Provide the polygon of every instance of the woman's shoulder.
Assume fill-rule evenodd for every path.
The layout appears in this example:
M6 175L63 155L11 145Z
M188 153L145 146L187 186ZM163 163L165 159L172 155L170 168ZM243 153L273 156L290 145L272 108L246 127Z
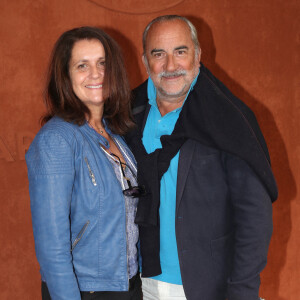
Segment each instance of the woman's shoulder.
M76 135L79 130L78 129L79 126L73 123L68 122L56 116L52 118L40 129L35 138L36 139L38 140L42 138L53 138L57 137L65 139L70 145L74 140Z
M77 131L79 126L74 123L68 122L59 117L55 116L54 116L42 127L40 131L43 132L47 132L45 133L52 131L56 131L57 133L61 133L72 134Z
M25 156L28 168L28 174L47 174L72 173L72 170L76 139L75 134L77 125L71 124L66 122L60 118L54 117L45 124L38 133L31 144Z
M39 131L32 142L26 156L28 157L32 152L37 151L52 151L52 152L61 151L58 149L67 148L74 148L74 144L76 143L76 135L78 135L78 125L67 122L62 119L58 117L54 117L48 121Z

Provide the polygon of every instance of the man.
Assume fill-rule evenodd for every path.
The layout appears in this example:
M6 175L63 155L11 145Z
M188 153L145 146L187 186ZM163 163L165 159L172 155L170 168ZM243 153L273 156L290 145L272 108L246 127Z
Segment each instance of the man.
M140 227L143 287L144 299L233 300L259 300L260 273L265 266L268 248L272 232L272 202L277 198L277 187L270 167L268 151L262 135L251 110L236 97L200 63L201 52L195 27L185 18L178 16L162 16L155 19L146 27L143 37L143 61L149 75L149 79L134 91L135 102L133 112L138 127L126 138L138 161L139 183L145 185L147 194L140 198L136 219Z

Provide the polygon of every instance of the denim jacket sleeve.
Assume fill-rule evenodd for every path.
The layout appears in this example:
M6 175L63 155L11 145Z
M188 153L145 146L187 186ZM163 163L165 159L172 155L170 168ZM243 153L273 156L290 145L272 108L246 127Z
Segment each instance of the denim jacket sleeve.
M34 237L35 243L36 255L41 268L42 278L46 281L52 300L81 300L80 292L75 274L73 270L71 250L70 223L69 219L71 198L75 172L74 169L74 154L71 146L72 142L64 136L58 133L53 129L44 130L44 127L36 137L26 155L26 160L28 169L29 187Z
M270 197L261 181L248 164L239 158L228 155L226 162L226 167L227 177L231 195L232 204L234 211L235 234L234 241L234 253L233 266L228 284L228 300L239 300L241 299L254 300L259 300L260 273L266 265L268 249L272 232L272 205Z

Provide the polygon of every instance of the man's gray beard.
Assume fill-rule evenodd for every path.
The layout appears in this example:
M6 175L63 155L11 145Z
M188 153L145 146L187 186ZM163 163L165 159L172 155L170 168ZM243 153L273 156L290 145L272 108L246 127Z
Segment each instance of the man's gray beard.
M162 88L160 87L156 87L158 95L159 96L161 96L165 98L169 98L180 97L187 93L188 90L188 88L186 92L183 91L185 91L187 87L187 85L184 85L182 89L179 91L174 93L170 93L166 91Z
M184 85L181 90L176 92L172 93L167 92L167 91L160 87L156 87L158 95L159 96L161 96L165 98L171 98L184 96L188 91L192 83L192 81L188 87L187 84ZM167 77L165 78L180 76L188 74L186 70L177 70L179 71L169 72L164 71L158 74L158 78ZM150 76L151 78L151 72L148 72ZM196 76L196 71L195 69L195 74L194 79Z
M185 94L184 92L187 87L187 85L184 85L182 89L178 92L174 93L169 93L167 92L162 88L155 86L158 96L161 96L165 98L169 98L180 97L184 95ZM185 70L177 70L179 71L170 72L166 72L164 71L160 73L157 75L159 78L164 77L169 77L182 75L186 75L187 71ZM151 73L146 56L145 58L145 63L148 75L151 77ZM198 68L195 68L195 71L194 78L196 77L198 70ZM195 60L196 58L197 52L195 55ZM193 81L192 81L190 85L191 85ZM187 89L187 91L186 94L188 91Z

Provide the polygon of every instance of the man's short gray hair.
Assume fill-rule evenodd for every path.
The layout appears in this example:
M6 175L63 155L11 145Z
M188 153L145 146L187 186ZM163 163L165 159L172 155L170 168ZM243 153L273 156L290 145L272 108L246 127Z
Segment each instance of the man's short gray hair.
M198 40L197 31L194 25L186 18L181 16L175 15L164 15L156 18L151 21L146 27L143 33L143 54L145 58L146 48L146 41L148 33L153 24L158 23L162 23L168 21L177 20L181 20L187 24L190 30L191 34L191 38L194 44L196 52L199 53L200 49L200 45Z

